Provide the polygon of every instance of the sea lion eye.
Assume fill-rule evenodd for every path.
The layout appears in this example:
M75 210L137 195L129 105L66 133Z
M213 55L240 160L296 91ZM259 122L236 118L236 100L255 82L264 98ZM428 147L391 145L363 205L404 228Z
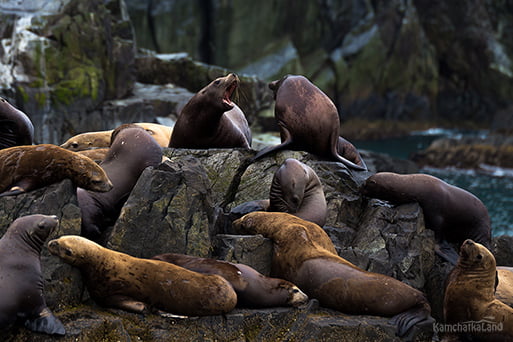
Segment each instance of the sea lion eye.
M72 256L72 251L68 249L65 249L65 254L68 256Z
M220 84L220 80L216 80L214 83L215 85L219 85Z
M480 254L478 254L477 257L478 260L481 260L482 259L482 255Z
M297 289L293 289L292 293L293 291L293 293L297 293L300 291Z
M73 143L72 142L71 147L75 149L78 148L78 143Z

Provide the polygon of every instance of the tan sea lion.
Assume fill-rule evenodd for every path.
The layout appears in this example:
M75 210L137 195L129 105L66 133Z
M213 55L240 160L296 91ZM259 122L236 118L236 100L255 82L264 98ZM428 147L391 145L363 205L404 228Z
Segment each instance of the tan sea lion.
M240 83L236 74L230 74L213 81L192 97L182 110L175 124L169 145L168 147L197 149L220 148L234 148L238 147L250 149L251 144L251 133L245 115L236 104L232 102L230 98Z
M434 231L438 246L437 253L455 264L458 257L456 250L446 242L457 244L459 247L464 240L471 239L484 245L488 248L491 246L491 223L487 208L478 198L466 190L449 184L433 176L425 174L408 174L404 175L388 172L379 172L368 178L360 190L366 196L388 201L399 204L418 202L424 213L426 227Z
M513 267L497 266L497 270L498 284L496 288L495 297L511 307L513 307Z
M76 152L82 155L90 158L98 164L102 162L105 158L108 153L109 149L110 148L93 148L95 149L90 149L78 151Z
M221 276L227 280L232 286L237 294L237 305L243 307L258 308L288 306L298 306L304 304L308 301L308 296L301 291L297 286L285 280L276 278L267 277L247 265L234 263L229 262L174 253L165 253L151 258L171 263L199 273L208 274L216 274Z
M488 341L513 341L513 308L495 298L494 294L496 279L496 262L492 253L483 245L468 239L461 245L458 263L448 276L444 299L444 313L445 323L452 326L461 327L459 331L453 332L461 338L469 338L473 340ZM485 327L489 330L476 331L475 327L481 328Z
M34 129L32 122L26 114L13 106L6 100L0 97L0 149L9 148L9 147L25 145L33 145Z
M57 216L35 215L29 215L18 218L14 221L0 240L0 332L10 327L19 317L24 323L25 327L33 331L50 334L65 335L65 328L58 318L54 316L46 304L44 293L44 281L41 268L40 256L44 243L52 231L58 224Z
M327 211L327 205L322 185L315 171L307 165L293 158L287 158L276 172L273 177L270 189L269 200L258 200L244 203L232 209L231 213L236 216L241 216L253 211L285 212L317 224L322 227L326 223Z
M275 117L280 130L281 144L263 149L255 155L254 160L283 149L300 150L309 152L319 157L343 163L349 169L361 171L368 169L354 146L345 139L339 140L340 121L337 109L329 97L313 84L305 76L287 75L281 79L270 83L269 88L275 92ZM342 155L338 152L345 153Z
M140 175L146 167L159 165L162 160L162 149L152 137L142 127L129 127L121 130L110 147L107 155L100 165L112 182L113 188L108 192L102 193L86 190L82 188L77 188L77 197L82 216L82 235L93 240L97 240L103 231L116 220L124 203L138 180Z
M260 234L272 240L274 248L272 260L272 275L291 281L295 284L311 298L317 298L322 306L338 310L345 313L387 316L394 316L393 322L397 324L397 335L411 337L415 325L431 327L433 321L430 306L424 294L402 282L387 276L362 270L337 255L334 245L322 228L315 224L286 213L253 212L244 216L233 223L235 229L240 233Z
M76 153L51 144L39 144L41 145L18 146L0 150L0 196L14 195L40 188L69 178L76 186L100 192L109 191L112 187L110 180L102 168L89 158Z
M138 258L105 248L85 238L78 236L70 235L51 240L48 245L49 251L67 263L80 269L86 286L93 300L101 305L140 313L146 310L158 309L175 314L191 316L216 315L229 312L236 306L237 296L230 284L222 276L200 274L163 261Z

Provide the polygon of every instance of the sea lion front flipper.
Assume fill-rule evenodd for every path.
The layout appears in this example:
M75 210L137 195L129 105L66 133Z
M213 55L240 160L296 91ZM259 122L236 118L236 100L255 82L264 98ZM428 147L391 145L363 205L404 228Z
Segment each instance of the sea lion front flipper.
M284 125L279 124L280 128L280 132L282 143L278 145L272 146L267 147L258 152L252 159L251 161L253 162L259 159L268 154L270 154L278 151L284 149L291 144L292 144L292 136L288 130Z
M18 186L14 186L9 190L2 193L0 193L0 197L11 196L12 196L24 193L26 192L24 189Z
M267 211L271 202L267 199L263 200L255 200L247 202L245 202L237 206L230 210L230 214L234 217L240 218L241 217L248 213L256 211Z
M443 240L435 244L435 254L454 265L456 265L458 260L459 256L457 252L450 243L445 240Z
M413 341L416 335L422 330L427 328L432 330L435 320L425 308L416 307L396 315L388 322L397 326L396 335L400 337L406 341Z
M148 309L145 303L135 300L131 297L119 295L114 295L103 299L103 304L109 307L113 307L137 313L142 313Z
M49 309L45 307L41 312L37 318L33 319L28 319L24 322L25 327L35 332L40 332L52 335L65 335L65 329L61 321L56 317L53 314Z

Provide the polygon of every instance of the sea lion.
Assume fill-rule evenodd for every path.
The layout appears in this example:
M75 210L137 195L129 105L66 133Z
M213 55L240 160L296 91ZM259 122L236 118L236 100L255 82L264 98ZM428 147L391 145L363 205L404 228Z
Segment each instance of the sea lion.
M233 222L234 228L240 233L259 234L273 240L272 275L288 280L295 284L311 298L319 299L320 305L350 314L360 314L386 316L394 316L393 320L397 325L397 335L402 336L410 336L413 332L412 326L429 326L433 323L430 306L423 293L396 279L383 275L362 270L337 255L334 245L322 228L315 224L286 213L253 212Z
M257 153L254 160L283 149L300 150L309 152L319 157L343 163L349 169L361 171L367 169L363 160L355 148L349 148L350 143L344 139L339 142L339 132L340 128L339 117L337 109L329 97L313 84L305 76L287 75L281 79L270 83L269 87L275 94L275 117L280 130L281 144L266 148ZM339 152L345 153L347 149L351 153L340 155Z
M82 215L82 226L81 235L96 241L105 229L116 220L124 203L138 180L140 175L146 167L160 165L162 158L162 149L152 137L141 127L130 127L121 130L112 144L106 157L99 165L112 181L113 187L109 192L101 193L78 188L77 193L78 202Z
M266 277L254 269L247 265L234 263L229 262L174 253L165 253L151 258L171 263L199 273L208 274L216 274L221 276L227 280L232 286L237 294L237 305L243 307L257 308L287 306L298 306L304 304L308 301L308 297L295 285L285 280L276 278Z
M28 215L16 219L8 228L6 232L0 240L0 331L9 327L19 318L24 321L25 327L33 331L42 333L64 335L65 328L58 318L54 316L46 304L44 293L44 281L41 268L40 255L43 245L50 234L58 224L57 216L35 215Z
M285 212L317 224L322 227L326 223L327 211L327 206L322 185L315 171L307 165L293 158L287 158L275 173L272 180L270 191L269 200L258 200L244 203L232 209L232 214L237 215L245 214L254 211Z
M207 275L191 271L164 261L136 258L126 254L105 248L85 238L78 236L68 235L49 241L48 248L50 252L64 260L63 261L80 269L86 286L93 300L106 307L113 307L135 312L156 309L180 315L197 316L222 314L230 311L236 306L237 296L232 287L225 279L217 275Z
M78 153L82 155L90 158L98 164L102 162L105 158L108 153L109 149L110 148L93 148L95 149L90 149L78 151L75 153Z
M6 100L0 97L0 149L23 145L33 145L34 129L33 124L27 115L13 106Z
M491 223L487 208L477 197L465 190L447 183L433 176L425 174L408 174L404 175L388 172L378 172L367 179L361 189L361 193L366 196L388 201L399 204L418 202L423 211L426 227L434 231L438 245L437 253L455 264L458 257L456 250L446 242L457 244L459 247L464 240L471 239L484 245L488 248L491 246Z
M107 130L105 131L88 132L79 134L72 137L62 144L61 147L75 152L100 148L106 148L110 146L112 139L112 134L114 130ZM130 125L140 126L146 130L157 142L162 147L168 147L173 128L163 125L152 123L134 123Z
M246 119L243 112L230 98L240 83L238 76L232 73L224 77L218 78L209 84L192 97L182 110L175 124L169 145L168 147L197 149L220 148L235 148L239 147L249 149L251 145L251 133Z
M445 292L443 309L444 309L445 324L461 326L459 337L464 337L472 339L502 341L513 341L513 308L495 298L494 294L496 279L496 262L492 253L483 245L468 239L461 244L458 262L449 275ZM470 330L477 325L481 328L485 325L493 330L480 332Z
M103 192L108 191L112 188L112 184L103 169L89 158L76 153L51 144L18 146L0 150L0 196L15 195L53 184L69 177L76 186L95 191Z
M495 297L511 307L513 307L513 267L497 266L497 272L498 284L496 288Z

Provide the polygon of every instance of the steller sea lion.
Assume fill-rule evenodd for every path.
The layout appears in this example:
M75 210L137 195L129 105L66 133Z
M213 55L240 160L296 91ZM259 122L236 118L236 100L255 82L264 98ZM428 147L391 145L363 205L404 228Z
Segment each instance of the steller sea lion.
M305 77L294 75L287 75L281 79L270 83L269 87L274 93L276 102L275 107L275 117L280 130L281 144L263 149L256 154L254 160L283 149L301 150L309 152L319 157L340 162L350 169L366 172L367 168L355 147L345 139L340 140L339 133L340 127L338 111L331 99Z
M496 298L513 308L513 267L497 266L497 270L498 284L496 288L495 295Z
M224 77L218 78L209 84L192 97L182 110L177 120L170 140L169 147L180 148L198 149L219 148L235 148L239 147L249 149L251 145L251 133L245 115L236 104L232 102L230 98L240 83L238 76L232 73Z
M138 258L102 247L94 242L79 236L68 235L49 241L48 248L51 253L60 257L63 261L80 269L87 288L93 300L101 305L140 313L146 310L156 309L180 315L197 316L223 314L229 312L236 306L237 296L232 287L223 277L216 275L207 275L191 271L181 267L162 261Z
M77 197L82 216L82 226L81 235L96 241L105 229L116 220L124 203L138 180L140 175L146 167L159 165L162 160L162 149L152 137L141 127L129 127L120 131L109 149L106 157L99 165L112 181L113 187L111 191L104 193L89 191L82 188L77 188Z
M40 255L44 244L49 235L58 224L57 216L35 215L29 215L18 218L14 221L0 240L0 331L8 328L19 318L24 321L25 327L33 331L50 334L65 335L65 328L59 319L55 317L46 304L44 293L44 281L41 268Z
M471 239L484 245L488 248L491 246L491 223L487 208L476 196L465 190L447 183L433 176L425 174L408 174L404 175L388 172L378 172L367 179L361 189L361 193L366 196L376 198L398 204L418 202L424 213L426 227L434 231L438 246L436 252L454 264L458 258L456 250L446 243L454 243L459 246L465 239Z
M0 97L0 149L23 145L33 145L34 129L33 124L27 115L13 106L6 100Z
M18 146L0 150L0 196L14 195L40 188L69 178L76 186L95 191L103 192L108 191L112 188L112 184L103 169L89 158L76 153L51 144L39 144L41 145Z
M430 315L430 306L424 294L399 280L383 275L366 271L359 268L337 255L334 245L324 230L315 224L285 213L252 212L233 222L234 228L240 233L259 234L272 240L274 247L272 261L272 274L295 284L311 298L316 298L322 306L338 310L345 313L386 316L394 316L393 323L397 323L397 335L411 337L414 331L413 326L431 326L434 321Z
M263 275L249 266L242 264L238 264L224 261L173 253L165 253L151 258L171 263L199 273L208 274L216 274L221 276L227 280L232 286L237 294L237 305L243 307L257 308L287 306L298 306L304 304L308 301L308 297L295 285L285 280L276 278L267 277Z
M513 308L498 300L494 295L496 280L496 262L492 253L483 245L468 239L461 244L458 262L448 277L443 306L445 323L454 326L461 326L460 331L454 332L460 338L464 337L474 341L477 337L481 341L513 341ZM471 328L478 325L480 328L486 325L490 330L475 331Z

